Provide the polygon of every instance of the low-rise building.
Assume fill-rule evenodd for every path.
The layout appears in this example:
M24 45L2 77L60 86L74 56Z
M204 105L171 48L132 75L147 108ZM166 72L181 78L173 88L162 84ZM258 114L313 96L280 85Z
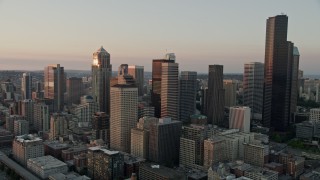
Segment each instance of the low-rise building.
M247 170L244 172L244 176L253 180L278 180L278 172L270 170L264 168L256 167L252 167L252 168Z
M174 170L174 169L169 168L155 164L149 163L144 163L140 165L139 175L139 179L142 180L160 179L163 180L185 180L186 178L184 174Z

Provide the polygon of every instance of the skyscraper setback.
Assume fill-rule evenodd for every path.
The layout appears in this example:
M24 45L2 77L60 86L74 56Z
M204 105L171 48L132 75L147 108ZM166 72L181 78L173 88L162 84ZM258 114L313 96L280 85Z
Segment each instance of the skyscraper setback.
M263 114L263 125L267 127L272 127L278 131L286 131L289 125L290 117L290 106L292 106L291 101L291 91L296 91L291 88L292 80L292 68L293 54L293 43L287 41L288 17L285 15L279 15L274 17L270 17L267 21L266 34L265 59L265 76Z
M224 98L225 94L225 90L223 88L223 66L221 65L209 65L208 86L207 105L207 109L208 123L218 125L225 125L223 121L224 121L224 106L225 102Z
M110 63L110 54L101 46L97 51L93 53L92 74L92 95L94 99L99 105L99 110L102 112L106 112L108 115L110 111L110 79L112 70L112 66Z
M54 101L54 110L55 112L60 111L63 109L64 105L64 94L66 90L66 80L64 71L64 67L61 67L60 64L50 65L44 69L44 89L45 93L44 94L45 98L53 99Z

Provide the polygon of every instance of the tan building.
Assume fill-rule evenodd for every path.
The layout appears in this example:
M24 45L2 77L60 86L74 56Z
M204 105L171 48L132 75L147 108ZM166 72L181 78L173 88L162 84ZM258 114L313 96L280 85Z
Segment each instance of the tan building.
M50 127L49 138L50 140L54 140L62 136L68 135L68 121L69 115L65 113L55 113L51 115L50 123Z
M19 135L29 134L29 122L25 120L17 120L15 121L14 122L14 132L15 136L21 136Z
M27 161L28 159L37 157L44 156L44 147L42 139L41 139L38 137L30 134L28 135L16 136L13 142L13 157L16 161L24 166L28 165L27 164Z
M110 148L121 151L130 153L131 139L131 129L135 127L138 119L138 89L132 82L132 76L127 74L127 65L121 65L120 71L118 77L118 84L111 87L110 92L111 101L112 106L110 106Z
M204 163L203 165L205 169L208 169L210 167L212 167L212 165L225 160L225 154L226 140L223 139L219 137L214 137L216 138L212 138L205 140L204 141Z
M268 162L269 149L268 145L264 145L260 143L244 143L244 162L249 164L261 167L265 166L263 165Z

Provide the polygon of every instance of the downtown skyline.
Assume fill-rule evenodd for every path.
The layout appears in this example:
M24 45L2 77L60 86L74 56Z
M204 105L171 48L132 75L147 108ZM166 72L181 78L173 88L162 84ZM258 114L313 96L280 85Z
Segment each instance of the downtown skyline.
M97 1L95 4L83 1L73 1L65 2L63 6L56 2L39 2L34 7L31 2L5 1L0 1L0 19L6 26L2 27L0 37L1 41L0 48L0 70L41 70L49 64L61 63L66 69L83 70L90 70L92 52L102 45L111 55L111 63L116 67L124 63L142 65L150 72L152 68L152 59L163 58L165 53L175 52L181 70L188 70L206 73L208 64L224 64L224 73L242 73L244 63L253 61L264 62L265 32L266 18L283 13L288 15L290 29L288 33L288 39L295 39L295 43L299 48L301 55L300 69L304 70L306 74L317 74L317 68L320 64L319 58L317 35L320 30L320 25L315 18L320 12L320 1L311 1L304 3L299 1L265 2L246 1L242 2L217 2L205 1L198 3L187 1L183 4L177 1L153 2L134 2L127 1L119 2L111 1L107 2Z

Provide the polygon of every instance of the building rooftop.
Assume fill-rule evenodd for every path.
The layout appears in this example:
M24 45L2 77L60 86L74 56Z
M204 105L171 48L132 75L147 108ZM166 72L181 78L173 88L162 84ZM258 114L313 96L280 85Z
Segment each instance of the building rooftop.
M142 168L148 171L150 171L161 176L167 177L168 179L183 180L185 179L185 175L184 174L174 170L175 169L168 168L164 166L156 164L150 163L142 163L140 167L140 173Z
M67 174L59 173L53 174L49 176L49 180L89 180L92 179L86 176L85 175L81 176L79 174L72 172Z
M87 148L92 151L98 151L98 150L102 151L107 154L110 155L118 154L120 152L118 151L114 151L103 148L105 147L99 146L96 146L92 147Z
M26 135L16 136L16 140L22 143L25 142L34 142L41 141L43 140L39 137L32 134L24 134Z
M66 143L62 143L58 141L45 141L44 144L54 149L64 149L70 147L70 145Z
M41 167L41 169L49 169L57 167L66 166L67 166L67 164L49 155L48 156L44 156L35 158L28 159L28 165L30 161L32 163L39 167Z

